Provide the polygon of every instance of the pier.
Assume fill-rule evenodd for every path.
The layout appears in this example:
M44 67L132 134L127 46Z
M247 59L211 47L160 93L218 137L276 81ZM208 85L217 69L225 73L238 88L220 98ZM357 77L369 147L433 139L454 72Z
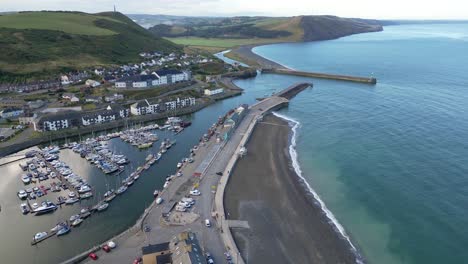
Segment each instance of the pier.
M297 76L306 77L325 79L343 81L353 82L360 83L375 85L377 83L377 79L373 77L362 77L356 76L342 75L323 73L300 71L288 69L270 68L259 69L263 73L271 73Z

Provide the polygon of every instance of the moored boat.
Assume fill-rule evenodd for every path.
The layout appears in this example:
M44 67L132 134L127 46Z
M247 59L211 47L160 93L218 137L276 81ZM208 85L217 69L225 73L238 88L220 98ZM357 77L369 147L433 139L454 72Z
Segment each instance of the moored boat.
M97 207L97 211L100 212L101 212L107 209L109 205L108 203L102 203Z
M34 237L34 241L39 241L45 238L45 236L46 238L48 233L46 232L38 232L40 233L36 233Z
M35 215L41 215L47 213L52 212L57 209L57 206L53 203L49 201L44 201L41 206L34 210Z
M84 220L81 218L77 218L79 219L74 220L71 225L74 227L75 227L81 224Z
M70 232L70 227L68 225L64 224L65 225L62 225L60 229L57 232L57 236L61 236L66 234Z

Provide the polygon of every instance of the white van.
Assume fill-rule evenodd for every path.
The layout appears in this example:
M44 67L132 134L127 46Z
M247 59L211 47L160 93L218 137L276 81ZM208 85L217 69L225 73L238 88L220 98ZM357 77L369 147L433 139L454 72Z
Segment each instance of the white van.
M205 219L205 226L207 227L211 227L211 224L209 219Z

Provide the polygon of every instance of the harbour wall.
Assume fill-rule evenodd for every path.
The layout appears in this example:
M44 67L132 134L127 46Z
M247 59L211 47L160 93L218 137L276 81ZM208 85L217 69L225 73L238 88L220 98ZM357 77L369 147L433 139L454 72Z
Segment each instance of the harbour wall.
M344 81L362 83L367 84L371 84L373 85L377 83L377 79L372 77L361 77L355 76L341 75L321 73L301 71L292 70L288 69L269 68L265 69L261 69L262 73L271 73L297 76L306 77L325 79Z

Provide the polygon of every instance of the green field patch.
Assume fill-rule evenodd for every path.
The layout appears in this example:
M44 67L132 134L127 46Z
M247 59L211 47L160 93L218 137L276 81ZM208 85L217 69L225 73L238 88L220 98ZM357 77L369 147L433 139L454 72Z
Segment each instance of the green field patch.
M22 12L19 13L0 16L0 27L18 29L30 29L51 30L60 31L72 34L87 35L94 35L98 36L103 35L112 35L118 33L111 30L99 27L95 25L95 20L104 19L120 23L121 22L108 17L92 15L82 13L60 12Z

